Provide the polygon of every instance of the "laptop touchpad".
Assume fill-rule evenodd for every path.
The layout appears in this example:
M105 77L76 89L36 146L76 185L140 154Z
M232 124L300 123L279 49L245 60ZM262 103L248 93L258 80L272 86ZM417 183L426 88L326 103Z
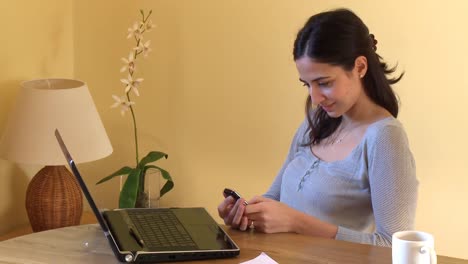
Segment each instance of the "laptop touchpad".
M179 220L186 229L187 231L192 237L194 241L200 249L232 249L236 248L226 236L224 232L218 225L210 215L204 209L200 208L186 208L183 210L172 209L177 216Z
M218 226L200 225L187 225L186 227L188 232L192 237L195 242L199 247L199 249L223 249L232 248L229 243L225 242L224 233L218 231L219 227Z

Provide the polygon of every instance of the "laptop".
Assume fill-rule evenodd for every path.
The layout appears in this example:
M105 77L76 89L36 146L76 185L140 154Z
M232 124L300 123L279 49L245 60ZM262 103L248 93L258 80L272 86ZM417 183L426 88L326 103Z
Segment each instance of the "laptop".
M150 263L235 257L240 254L240 249L224 230L220 227L204 208L159 208L137 209L117 209L100 212L93 200L90 193L73 160L58 130L55 130L55 135L67 161L98 221L117 259L122 262L142 263L151 262Z

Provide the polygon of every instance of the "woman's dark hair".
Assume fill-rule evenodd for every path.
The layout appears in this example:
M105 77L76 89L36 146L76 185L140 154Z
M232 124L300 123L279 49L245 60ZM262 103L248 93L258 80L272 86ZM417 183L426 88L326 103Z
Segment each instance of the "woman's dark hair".
M361 19L351 11L346 9L338 9L313 15L298 33L294 44L293 55L295 61L305 56L319 62L342 67L346 71L351 71L354 67L357 56L366 56L368 65L368 69L363 79L364 92L373 102L389 111L396 118L398 114L398 100L390 85L397 83L402 78L403 73L396 78L386 77L394 72L396 68L390 68L376 52L376 46L377 42ZM310 111L313 106L309 95L306 104L306 112L310 130L310 141L308 145L318 144L324 139L328 137L337 129L341 122L342 117L334 118L330 117L321 107L317 107L314 111Z

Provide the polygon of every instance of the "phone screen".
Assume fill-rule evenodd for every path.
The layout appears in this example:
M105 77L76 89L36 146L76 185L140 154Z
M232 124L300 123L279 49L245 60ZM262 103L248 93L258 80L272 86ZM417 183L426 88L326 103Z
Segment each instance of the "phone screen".
M225 188L224 191L225 196L228 197L226 196L231 196L236 200L240 199L241 198L240 194L235 191L228 188Z

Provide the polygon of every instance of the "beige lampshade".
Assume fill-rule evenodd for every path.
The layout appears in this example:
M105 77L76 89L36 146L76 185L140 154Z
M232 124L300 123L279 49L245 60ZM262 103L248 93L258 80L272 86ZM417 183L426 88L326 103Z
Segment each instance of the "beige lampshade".
M51 165L61 165L67 163L54 135L55 128L59 130L76 163L86 162L96 160L110 155L113 150L107 134L85 83L81 81L68 79L40 79L21 83L21 88L15 105L11 112L0 143L0 157L8 160L26 164Z

